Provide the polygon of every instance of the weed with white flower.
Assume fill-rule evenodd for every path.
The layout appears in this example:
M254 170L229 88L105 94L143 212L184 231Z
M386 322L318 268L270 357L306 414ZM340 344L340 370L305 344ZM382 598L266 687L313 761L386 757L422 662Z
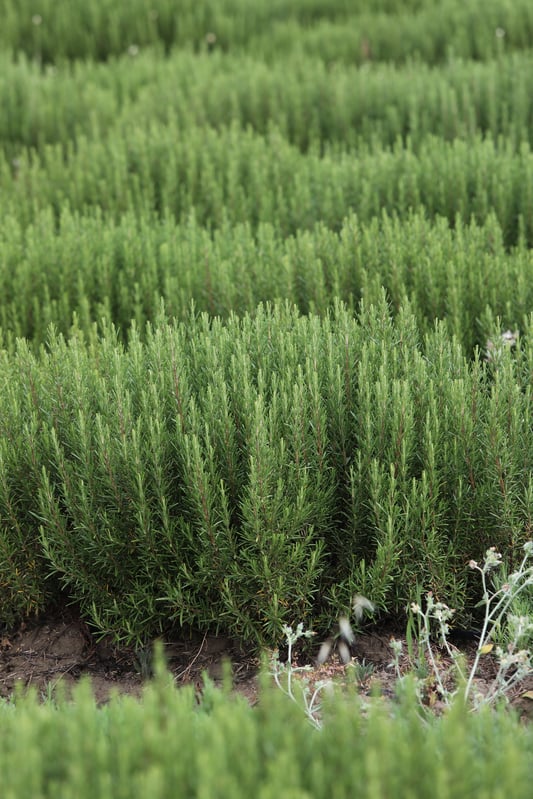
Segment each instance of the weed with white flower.
M291 626L284 625L283 630L287 645L287 660L283 663L279 657L279 649L274 650L270 659L270 672L278 688L293 701L302 706L309 720L317 729L321 729L320 711L321 707L320 698L323 691L330 691L334 688L331 680L320 680L315 682L312 689L309 680L306 676L295 681L295 675L306 675L313 671L313 666L294 666L292 662L294 645L302 638L310 638L316 633L303 629L303 624L299 623L295 631ZM316 660L317 664L322 666L335 649L344 665L351 663L350 647L356 640L348 616L339 617L338 632L323 642ZM360 622L365 612L374 612L374 605L366 598L359 595L353 598L352 606L356 621ZM372 669L369 664L364 664L359 674L361 679L371 675Z
M279 657L279 650L275 649L270 658L270 672L278 688L290 699L296 703L302 705L305 713L312 725L317 729L321 729L320 712L320 695L323 689L331 686L331 681L318 681L312 691L307 678L295 680L295 675L308 673L312 671L312 667L308 665L304 666L294 666L292 662L293 656L293 648L299 639L312 637L315 633L303 628L303 624L299 623L295 631L291 626L284 625L283 630L287 644L287 660L283 663Z
M511 612L515 601L533 586L533 566L527 564L533 554L533 541L524 544L524 555L518 569L507 577L505 582L493 580L494 588L489 590L488 580L489 574L502 565L502 555L493 547L487 550L483 565L471 560L468 566L480 574L483 592L479 606L484 606L485 612L474 660L468 670L463 656L449 643L450 625L455 611L445 604L435 600L431 591L426 596L423 609L419 603L411 603L407 635L410 662L418 676L419 690L424 680L423 671L429 667L437 691L444 706L449 706L455 697L461 698L475 710L508 698L509 691L533 672L533 666L529 649L521 647L533 634L533 619L528 615L516 615ZM493 651L496 655L498 662L497 672L486 691L481 692L476 684L481 658ZM452 662L455 675L452 688L448 687L448 672L442 666L434 645L433 632L436 628L438 645L444 648ZM392 641L394 659L391 666L395 668L399 679L403 678L400 662L403 651L402 641ZM505 649L496 642L503 629L507 640ZM415 655L412 644L413 636L418 641L418 648Z

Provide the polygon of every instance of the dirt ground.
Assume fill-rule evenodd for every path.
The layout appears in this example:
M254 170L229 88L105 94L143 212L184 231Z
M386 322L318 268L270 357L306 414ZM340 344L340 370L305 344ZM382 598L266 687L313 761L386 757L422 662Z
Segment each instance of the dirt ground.
M42 698L49 697L60 682L68 689L83 677L90 677L94 695L99 704L108 701L111 693L141 695L142 687L150 672L150 650L145 655L130 648L117 646L108 640L96 640L88 627L75 611L68 609L63 612L23 623L19 627L0 636L0 697L10 698L17 683L35 687ZM241 691L254 702L257 692L256 678L259 660L246 655L235 641L222 636L192 636L185 639L164 641L164 649L168 667L173 674L177 685L194 684L200 692L204 670L215 682L222 681L225 660L230 660L236 689Z
M129 648L120 648L105 640L97 642L87 626L74 611L70 610L29 622L0 635L0 697L10 698L17 683L35 687L43 699L52 696L60 681L68 689L82 677L89 676L97 703L106 703L112 693L139 695L148 674L148 660ZM242 694L253 704L257 702L259 660L241 647L237 640L207 635L163 642L168 665L178 686L192 683L200 694L202 685L202 675L205 671L216 683L221 682L225 663L229 659L231 663L235 690ZM308 655L307 661L313 669L306 675L312 684L327 679L342 683L355 681L358 689L363 695L369 695L378 685L381 695L392 699L397 678L390 664L393 658L390 642L392 637L399 638L397 630L377 629L357 636L352 652L353 658L350 666L344 666L334 652L323 665L318 666ZM533 691L533 675L515 688L510 698L510 705L524 721L533 720L533 699L523 695ZM492 655L483 656L476 686L482 691L486 691L496 672L496 661ZM468 640L456 644L471 663L477 646L476 641ZM438 712L443 706L435 690L430 686L428 690L428 704ZM438 653L443 669L450 665L445 652ZM402 665L407 670L409 664L405 658ZM306 662L301 659L298 666Z

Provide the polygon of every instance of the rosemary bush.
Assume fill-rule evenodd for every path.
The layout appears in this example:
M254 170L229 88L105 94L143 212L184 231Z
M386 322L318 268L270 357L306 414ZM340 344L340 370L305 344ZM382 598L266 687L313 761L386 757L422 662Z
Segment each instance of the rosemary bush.
M76 58L105 60L114 54L126 52L132 45L158 44L166 50L175 45L202 50L215 46L223 51L247 49L273 60L300 40L299 47L324 59L360 63L373 59L403 61L416 54L430 63L441 63L451 51L463 57L486 58L497 55L502 49L494 31L499 27L506 31L506 48L519 49L530 46L532 25L531 5L525 0L502 5L501 0L477 0L465 6L455 0L439 3L416 0L378 0L368 12L368 5L360 0L356 3L299 0L288 9L284 3L246 0L184 0L178 16L171 0L155 0L150 4L135 0L126 7L104 0L55 4L48 0L41 0L38 14L30 1L1 0L0 12L4 21L0 38L0 45L5 49L24 52L30 57L44 63ZM216 38L206 39L210 32Z
M138 219L158 220L168 218L184 221L193 213L200 224L215 228L247 222L255 231L261 223L271 223L285 236L313 228L319 221L337 232L351 210L365 223L387 210L403 219L422 205L430 218L445 216L452 225L458 216L482 222L495 215L507 246L532 242L531 183L533 157L526 141L519 148L476 136L467 141L458 139L448 143L429 135L416 151L400 142L392 149L374 149L369 145L353 152L300 153L274 126L265 137L235 124L221 130L198 126L181 129L178 120L129 126L110 142L81 136L65 145L46 145L39 154L22 151L14 169L12 161L0 153L0 176L6 191L0 196L0 210L3 216L16 218L24 228L34 223L40 211L51 210L56 221L66 209L88 216L101 212L109 219L117 221L129 211Z
M465 564L494 543L512 562L531 529L531 245L533 240L530 78L531 2L382 0L374 4L299 0L295 3L237 0L169 2L117 4L106 0L60 3L0 0L0 100L5 110L0 125L0 607L7 620L41 609L63 589L98 630L138 644L172 623L227 631L257 643L273 642L292 618L327 627L356 593L371 597L382 614L398 612L419 584L461 608L478 599Z
M169 219L156 223L148 214L137 221L129 213L113 224L100 213L82 218L65 209L57 223L49 211L40 213L32 226L25 229L13 219L0 232L0 324L5 334L5 346L13 349L15 336L25 336L38 348L46 339L49 325L67 336L73 326L87 334L95 322L105 318L116 326L125 341L133 319L138 333L144 338L146 325L160 316L162 297L167 316L186 321L193 301L196 310L228 318L230 313L253 313L258 303L282 297L297 305L301 312L325 314L339 297L355 310L363 294L368 302L379 302L383 286L395 313L407 298L422 333L431 332L435 318L443 319L449 332L456 336L470 356L476 344L485 350L488 339L498 330L497 316L504 328L517 329L532 305L533 261L530 250L522 244L510 253L504 247L502 229L493 215L483 224L456 222L453 228L442 217L430 221L421 210L402 219L387 215L365 223L352 214L345 218L338 234L321 223L286 239L273 224L260 224L255 232L247 225L225 225L211 233L192 216L181 225Z
M160 322L147 329L145 342L133 331L126 349L112 328L67 340L51 332L45 349L34 355L22 340L15 355L2 358L2 476L0 500L3 552L2 602L10 613L43 606L45 585L33 575L55 574L98 629L128 640L141 640L176 619L180 624L224 630L255 641L273 641L295 615L307 625L314 619L328 627L355 594L371 597L383 613L399 611L420 582L461 609L476 594L468 585L467 560L494 542L512 560L530 525L531 472L530 375L530 321L516 351L504 350L498 368L477 359L471 365L441 325L421 340L414 316L404 308L394 322L384 299L377 307L361 308L357 319L340 304L323 318L302 316L286 305L258 308L255 315L221 320L191 315L186 324Z
M215 690L207 683L200 705L191 686L179 691L162 672L144 689L142 701L129 697L113 697L106 706L98 708L87 684L77 686L72 704L60 698L56 702L39 703L34 695L19 696L14 704L0 704L0 723L5 734L0 738L0 788L2 795L28 799L61 795L65 799L109 798L119 796L125 799L216 796L233 799L261 796L268 799L280 796L325 798L358 796L371 798L388 796L444 799L452 794L497 796L501 792L520 799L530 796L532 731L505 713L467 715L458 702L450 713L421 727L414 697L403 698L398 708L388 709L377 703L363 712L356 700L340 696L328 703L322 730L314 731L296 706L265 686L258 706L252 709L245 700Z
M301 152L359 149L362 145L389 148L403 141L417 152L428 135L440 136L443 140L470 139L479 133L497 140L503 138L518 151L523 140L532 143L532 112L528 99L532 90L532 59L530 51L504 53L497 59L477 62L453 58L437 70L423 63L380 63L364 70L353 66L331 68L319 58L289 51L269 65L250 52L197 54L180 48L164 59L156 47L111 60L104 65L86 61L42 69L38 64L20 56L15 63L9 55L0 53L0 101L4 110L0 123L0 140L8 157L17 163L22 147L42 152L47 144L65 143L82 136L110 141L128 129L156 121L163 124L178 119L181 129L200 126L222 129L233 123L265 136L273 126Z

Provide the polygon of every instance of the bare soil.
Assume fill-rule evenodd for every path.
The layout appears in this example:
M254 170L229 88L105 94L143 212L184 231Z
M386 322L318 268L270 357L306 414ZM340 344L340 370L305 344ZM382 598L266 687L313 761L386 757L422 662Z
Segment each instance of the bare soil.
M140 695L144 683L150 676L150 647L145 654L132 648L116 646L109 639L97 640L91 633L90 629L75 611L67 609L59 613L23 623L19 627L0 636L0 697L9 699L18 683L26 687L34 686L42 698L49 697L61 682L67 691L83 677L89 677L97 703L107 702L111 693ZM174 676L177 685L194 684L199 692L203 683L202 675L205 671L216 683L222 680L225 661L231 661L235 688L254 701L257 693L258 659L247 655L236 641L225 637L192 635L178 640L167 640L163 642L168 667Z
M97 703L106 703L112 693L139 696L149 675L148 662L132 648L118 647L108 640L97 641L79 615L70 608L59 613L23 623L17 628L0 635L0 698L10 698L19 682L25 687L34 686L43 699L52 695L60 682L68 691L83 677L89 677ZM221 636L191 635L185 638L164 641L167 664L178 686L193 684L200 694L205 671L215 683L221 683L226 661L231 662L235 690L244 695L254 705L258 696L259 659L242 647L238 641ZM318 667L311 657L301 654L298 665L310 664L313 668L306 676L312 684L329 679L342 684L355 682L362 695L369 695L377 688L385 698L393 699L397 677L390 665L393 657L390 643L391 637L400 638L397 630L383 628L358 635L352 651L353 659L349 666L343 665L334 652L325 664ZM515 688L510 698L510 705L524 721L533 720L533 699L523 695L533 691L533 675ZM493 655L482 657L476 687L481 691L487 691L496 673L496 662ZM438 713L443 707L435 687L428 681L427 702ZM476 641L464 641L459 645L467 660L471 662L477 647ZM444 652L439 652L442 671L452 665ZM408 669L410 665L405 658L401 668Z

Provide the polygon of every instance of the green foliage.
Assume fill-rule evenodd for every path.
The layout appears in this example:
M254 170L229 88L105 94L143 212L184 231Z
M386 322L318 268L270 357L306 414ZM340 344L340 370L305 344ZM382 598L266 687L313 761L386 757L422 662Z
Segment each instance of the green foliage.
M444 215L452 224L460 213L466 220L473 216L481 223L494 213L503 231L505 244L516 244L522 237L529 245L532 240L530 174L533 168L533 157L526 142L517 153L512 146L476 139L446 143L428 136L416 153L400 144L392 150L361 149L356 159L351 152L299 153L275 128L265 137L232 126L219 132L206 127L181 129L176 120L163 125L154 121L149 127L132 127L109 143L80 136L75 144L47 146L38 154L23 154L14 170L11 163L0 163L0 174L6 190L0 198L0 209L7 217L15 217L25 227L35 221L38 212L51 207L57 221L64 210L91 215L101 209L108 218L118 220L124 213L133 212L136 218L161 219L169 216L184 221L193 211L198 222L212 227L249 222L254 229L261 223L272 223L285 235L312 228L319 221L338 231L348 211L354 210L362 221L368 221L385 209L404 217L422 205L430 216Z
M481 565L472 559L468 566L480 575L483 591L479 606L483 608L475 656L471 665L467 665L464 654L451 646L448 640L455 611L442 602L435 601L431 592L411 604L406 636L409 661L416 670L417 693L422 701L427 700L424 689L431 684L440 701L449 707L454 697L459 696L473 710L507 701L517 687L533 673L530 652L523 646L529 643L533 630L533 620L529 614L518 616L513 612L524 594L530 593L533 582L533 567L528 564L533 552L533 542L529 541L523 546L524 554L515 572L493 577L492 573L502 566L502 555L493 547L489 548ZM479 691L476 682L482 658L494 649L495 641L502 636L505 629L505 649L496 645L495 652L498 665L485 691ZM434 637L446 652L452 665L444 668L434 649ZM394 663L398 677L402 681L399 659L403 642L394 640L392 644L394 653ZM417 637L418 653L414 653L413 636ZM447 684L451 676L451 687ZM496 588L489 585L495 582Z
M296 47L324 58L359 63L374 59L402 61L416 55L431 63L441 63L450 53L482 59L493 56L501 50L501 42L494 34L499 26L506 31L505 46L513 50L529 47L533 22L529 1L477 0L466 5L455 0L437 3L433 0L381 0L373 2L371 12L363 0L348 2L344 0L298 0L289 7L281 0L182 0L178 12L172 0L131 0L127 3L108 0L73 0L58 2L41 0L38 7L28 0L1 0L0 11L3 21L0 44L6 50L21 51L42 63L79 58L105 60L112 55L126 52L129 47L157 44L166 51L173 46L184 46L198 51L216 49L227 51L249 49L271 59Z
M471 366L441 324L422 341L413 316L404 308L394 323L384 300L375 307L361 309L358 321L340 305L323 319L303 317L285 305L257 309L255 316L230 317L227 322L191 315L186 323L149 325L144 344L134 330L126 350L110 328L85 340L78 333L68 341L54 334L36 356L21 342L15 355L2 359L2 432L17 448L5 447L0 498L4 560L3 601L12 614L43 603L43 585L33 575L55 573L98 630L135 642L159 631L173 618L186 625L224 630L257 641L275 641L285 623L324 616L328 626L355 593L362 593L388 612L399 612L419 582L461 608L468 594L466 563L493 543L512 557L530 524L530 507L522 498L531 491L530 320L518 351L505 351L498 367L476 360ZM32 568L18 569L21 560Z
M368 222L385 210L404 218L423 205L431 219L441 214L453 225L458 215L483 222L495 214L507 245L532 242L530 174L533 168L533 157L525 141L518 152L511 145L478 138L448 143L427 136L417 152L400 144L392 150L362 148L355 158L352 152L300 153L275 128L265 137L233 125L220 131L209 128L182 128L174 121L129 128L110 142L80 136L75 143L45 146L39 154L24 152L15 167L5 159L0 164L0 174L5 190L0 197L0 209L6 219L16 219L23 228L36 223L41 211L51 210L57 223L65 211L94 217L102 211L106 219L117 221L130 211L139 222L173 218L185 222L193 213L198 223L213 228L247 222L255 230L262 223L272 223L283 236L313 228L319 221L337 231L350 210L355 211L362 222Z
M395 313L408 298L421 332L430 332L438 317L471 355L476 344L484 348L498 316L504 328L516 329L533 303L533 259L525 245L506 253L500 227L493 215L482 225L473 222L467 226L458 219L453 229L442 217L431 221L420 211L402 219L386 215L365 224L352 214L346 218L337 234L321 223L287 238L272 224L260 224L255 232L247 224L225 225L211 234L192 217L180 225L169 219L156 223L147 216L138 221L128 214L115 224L99 214L80 217L64 209L57 224L49 212L40 212L34 224L24 230L13 217L0 232L0 325L6 332L6 346L13 347L14 336L25 336L37 347L46 339L49 324L67 336L73 326L87 334L94 323L104 318L116 325L124 341L133 322L143 338L147 324L159 316L163 297L167 315L186 321L192 301L197 310L224 317L254 311L258 303L283 297L296 304L302 312L325 314L339 297L355 309L361 297L378 303L383 286Z
M142 700L114 697L103 709L96 706L87 683L75 688L74 702L38 704L34 695L17 697L15 705L0 705L0 716L3 732L0 742L0 789L3 796L27 799L110 797L125 799L136 797L250 797L331 797L401 797L495 796L508 795L521 799L531 795L532 730L503 712L467 714L458 702L444 717L430 719L426 726L421 726L414 697L407 694L395 708L385 708L377 699L363 712L356 698L339 697L329 702L324 725L320 732L312 730L301 710L272 688L264 690L258 708L250 708L245 700L217 691L207 684L202 702L198 705L192 689L176 690L163 672L144 691Z
M109 140L131 128L157 121L163 125L177 120L181 128L209 126L220 130L232 124L266 135L273 126L303 153L329 147L348 151L364 144L391 148L400 141L417 151L430 133L449 141L456 138L468 139L480 133L495 139L505 137L518 149L522 141L532 142L532 110L528 100L532 90L532 60L530 51L502 55L496 60L477 62L452 59L438 70L423 63L382 63L362 68L329 66L318 59L289 51L284 58L268 64L249 53L196 54L178 49L165 60L156 48L100 64L81 62L43 69L21 57L15 63L4 54L0 76L0 101L5 111L0 120L0 140L11 158L18 159L23 146L42 151L45 145L75 140L82 134L88 138Z
M422 329L430 329L435 318L444 318L469 352L486 341L485 318L499 316L504 326L515 326L530 307L531 171L531 53L507 52L513 27L506 24L511 11L521 19L522 7L484 7L483 21L498 17L498 58L477 63L451 58L438 70L420 62L398 66L392 57L364 68L336 66L294 50L271 62L260 60L256 46L206 52L176 48L164 58L160 47L126 53L134 28L152 14L152 24L141 26L149 41L170 42L161 32L173 13L165 3L127 9L104 2L85 5L82 14L74 3L35 14L5 0L6 40L19 28L66 47L71 31L77 56L85 52L77 31L82 23L88 40L105 47L106 37L91 38L102 25L111 37L115 22L126 37L117 57L103 63L78 61L42 68L38 62L1 53L0 99L5 112L0 120L3 225L0 230L0 325L9 348L18 335L43 343L50 322L67 335L73 322L84 331L103 317L117 326L125 340L132 318L140 331L157 316L162 296L169 314L184 319L191 305L214 314L253 312L258 302L286 297L304 312L325 313L336 296L355 306L362 295L373 302L384 285L395 309L408 297ZM250 31L287 15L281 5L230 1L187 5L180 9L179 41L194 42L193 30L216 30L209 20L237 16ZM365 11L363 6L304 1L292 9L303 40L322 24L346 24L346 13ZM373 6L374 20L387 20L397 31L399 19L441 17L436 5L386 2ZM471 14L451 2L453 14Z
M398 612L417 586L461 608L476 598L464 565L494 543L511 560L531 530L531 250L533 234L530 1L380 0L376 3L312 0L217 0L116 3L105 0L31 3L0 0L0 220L0 611L8 622L44 607L64 589L98 630L139 644L171 622L233 633L257 643L274 641L294 619L328 626L359 592L385 612ZM507 327L514 344L499 344Z

